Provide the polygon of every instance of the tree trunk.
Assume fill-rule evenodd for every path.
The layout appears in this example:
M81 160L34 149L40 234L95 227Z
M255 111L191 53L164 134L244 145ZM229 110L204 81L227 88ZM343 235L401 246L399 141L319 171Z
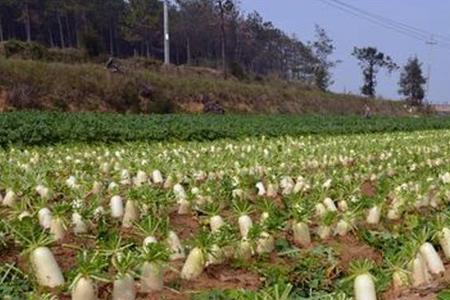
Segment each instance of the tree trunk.
M60 41L61 48L65 48L65 42L63 28L61 18L61 16L59 12L57 12L57 20L59 29Z
M226 36L225 25L224 6L223 8L221 1L219 5L220 11L220 16L221 22L220 26L221 34L221 48L222 62L222 66L223 72L226 78L226 75L226 49Z
M187 65L191 65L192 63L191 51L190 44L190 40L188 36L186 45L187 53Z
M31 42L32 39L31 34L31 22L29 10L29 6L27 2L25 5L25 27L27 42Z
M113 56L114 56L114 40L113 27L113 23L112 21L109 27L109 37L110 55Z
M2 19L0 16L0 42L3 42L4 40L4 36L2 23Z
M76 15L74 17L75 36L75 42L77 46L78 49L82 48L81 47L81 34L79 26L79 22Z
M67 45L70 49L71 48L73 47L72 40L71 27L69 21L69 17L67 13L66 12L65 19L67 35Z
M49 39L49 43L51 48L54 48L55 47L54 40L52 32L51 27L48 28Z
M146 57L149 58L150 58L150 44L147 40L145 44L146 50Z

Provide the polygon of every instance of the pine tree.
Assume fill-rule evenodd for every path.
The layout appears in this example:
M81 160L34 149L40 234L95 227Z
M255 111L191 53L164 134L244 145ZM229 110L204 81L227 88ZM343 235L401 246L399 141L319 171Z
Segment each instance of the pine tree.
M361 89L362 94L372 98L375 97L375 88L377 84L376 75L380 68L385 68L390 72L392 72L398 68L398 67L393 61L391 57L386 55L383 53L378 51L378 49L374 47L360 48L355 47L352 55L356 57L359 61L359 64L363 71L364 83L363 87Z
M399 81L400 88L399 93L405 97L408 104L412 106L422 106L425 95L425 91L423 85L427 82L423 75L422 69L422 65L419 61L417 57L409 59L407 64L405 65L402 74L401 72L400 83Z

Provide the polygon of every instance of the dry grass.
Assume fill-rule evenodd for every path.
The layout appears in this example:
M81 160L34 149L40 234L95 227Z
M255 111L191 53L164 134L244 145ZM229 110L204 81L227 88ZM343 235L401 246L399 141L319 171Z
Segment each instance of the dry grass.
M299 83L290 83L276 80L259 82L251 81L242 82L235 79L224 80L214 72L192 68L173 68L168 70L142 69L132 69L123 75L110 74L102 65L92 64L73 64L53 63L25 60L0 58L0 90L7 91L8 96L2 109L37 109L71 111L104 111L127 112L200 112L203 107L200 100L203 95L207 95L215 101L219 102L228 112L249 113L300 114L330 114L341 115L362 113L365 102L370 104L374 112L384 115L402 115L406 113L401 103L382 100L370 100L360 97L322 92ZM139 89L144 84L150 84L154 90L152 99L147 103L139 97Z

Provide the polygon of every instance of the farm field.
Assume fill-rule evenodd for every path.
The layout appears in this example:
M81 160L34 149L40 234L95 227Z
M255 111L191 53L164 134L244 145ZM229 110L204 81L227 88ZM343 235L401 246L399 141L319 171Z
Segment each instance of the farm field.
M29 118L48 129L17 137L25 146L9 146L0 151L2 205L0 211L0 297L8 299L206 299L450 299L450 294L445 291L450 285L450 133L449 129L412 131L418 129L445 128L446 119L420 119L401 122L369 120L351 135L336 135L344 130L337 125L312 136L313 125L299 135L288 121L279 131L268 131L267 127L247 126L243 130L262 129L254 136L231 136L222 126L217 136L186 135L185 141L144 138L128 128L119 133L120 139L105 138L104 143L89 144L89 134L79 137L80 128L73 128L75 139L69 140L70 117L56 134L51 120L62 116L29 114ZM2 120L0 128L11 135L20 131L17 127L6 129L5 124L15 124ZM26 124L24 120L13 114L7 117ZM358 124L363 119L354 118L347 124ZM45 139L57 136L50 143ZM189 132L197 131L180 127Z

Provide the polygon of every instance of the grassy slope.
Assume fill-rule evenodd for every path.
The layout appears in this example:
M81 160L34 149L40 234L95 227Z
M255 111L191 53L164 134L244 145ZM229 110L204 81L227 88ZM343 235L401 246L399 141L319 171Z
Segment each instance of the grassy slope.
M365 102L369 103L375 112L386 115L405 115L404 107L398 102L376 100L372 101L355 96L326 93L298 84L278 81L264 82L242 82L235 80L225 80L203 75L181 73L176 70L169 72L142 69L129 71L124 75L110 75L102 65L88 64L75 65L0 58L0 109L40 109L68 111L157 112L199 112L203 109L199 99L201 95L208 95L223 106L229 112L261 113L324 114L361 114ZM155 90L151 102L139 98L138 93L142 84L151 84Z

